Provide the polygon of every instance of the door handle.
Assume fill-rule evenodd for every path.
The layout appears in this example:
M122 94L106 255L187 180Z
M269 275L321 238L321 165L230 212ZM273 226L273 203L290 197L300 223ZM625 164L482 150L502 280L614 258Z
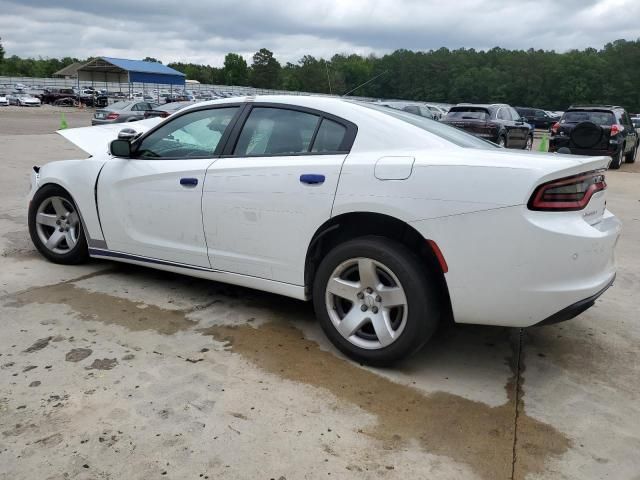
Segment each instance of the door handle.
M186 177L180 179L180 185L187 187L193 187L197 186L198 182L198 178L186 178Z
M302 174L300 177L300 182L304 184L313 185L318 185L323 184L325 180L325 176L320 174Z

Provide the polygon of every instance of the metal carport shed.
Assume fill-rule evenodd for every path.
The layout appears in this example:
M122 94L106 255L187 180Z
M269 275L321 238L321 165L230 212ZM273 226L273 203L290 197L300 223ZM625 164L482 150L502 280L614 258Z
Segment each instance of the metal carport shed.
M185 82L185 74L159 63L146 61L124 59L109 57L97 57L78 69L78 82L83 81L111 83L128 84L131 91L133 83L160 85L180 86L184 88Z

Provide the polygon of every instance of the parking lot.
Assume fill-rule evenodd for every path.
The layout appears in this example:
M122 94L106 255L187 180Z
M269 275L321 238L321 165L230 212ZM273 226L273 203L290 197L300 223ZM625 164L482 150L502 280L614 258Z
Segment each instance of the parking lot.
M62 113L70 127L90 125L91 110L45 108L39 109L0 109L0 265L0 385L0 478L94 479L205 478L299 479L303 478L594 479L640 479L640 319L637 290L640 286L640 162L607 173L608 208L621 218L625 229L617 247L618 275L615 285L588 311L567 323L524 330L463 325L443 330L421 353L391 370L364 368L338 354L316 325L311 305L275 295L122 264L97 261L75 267L50 264L35 251L26 229L30 166L57 159L82 158L87 155L55 133Z

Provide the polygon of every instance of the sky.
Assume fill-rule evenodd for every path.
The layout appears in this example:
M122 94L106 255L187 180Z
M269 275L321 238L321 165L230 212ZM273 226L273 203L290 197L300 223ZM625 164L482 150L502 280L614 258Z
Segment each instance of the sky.
M636 40L640 38L640 0L316 0L172 0L113 0L96 2L91 0L0 0L0 36L7 54L28 57L73 57L108 56L137 59L155 57L166 63L181 61L221 66L226 52L239 53L249 61L259 48L269 48L281 63L296 62L305 54L329 59L334 53L383 54L399 49L428 50L442 47L488 49L497 46L510 49L544 49L560 51L590 47L601 48L608 42L618 39Z

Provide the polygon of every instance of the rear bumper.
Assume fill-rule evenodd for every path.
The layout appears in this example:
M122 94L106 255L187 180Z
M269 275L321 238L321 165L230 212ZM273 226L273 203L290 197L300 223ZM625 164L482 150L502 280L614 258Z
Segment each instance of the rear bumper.
M602 290L591 296L577 302L546 318L534 326L543 326L563 322L574 318L594 305L596 300L609 288L613 285L616 276L615 273L610 281Z
M569 137L551 137L549 141L549 152L555 152L561 148L569 148L572 154L576 155L595 156L613 156L618 153L620 147L617 143L613 144L610 144L609 148L591 149L578 148L572 145Z
M590 204L584 210L575 212L533 212L523 205L411 223L424 237L436 241L450 269L445 277L449 291L454 319L457 323L465 323L519 327L526 327L538 324L551 317L568 318L569 313L579 313L580 303L602 293L611 283L615 275L614 249L621 232L621 222L606 209L598 223L592 225L587 221L594 208L594 204ZM571 312L557 313L567 309L567 304L572 306Z

